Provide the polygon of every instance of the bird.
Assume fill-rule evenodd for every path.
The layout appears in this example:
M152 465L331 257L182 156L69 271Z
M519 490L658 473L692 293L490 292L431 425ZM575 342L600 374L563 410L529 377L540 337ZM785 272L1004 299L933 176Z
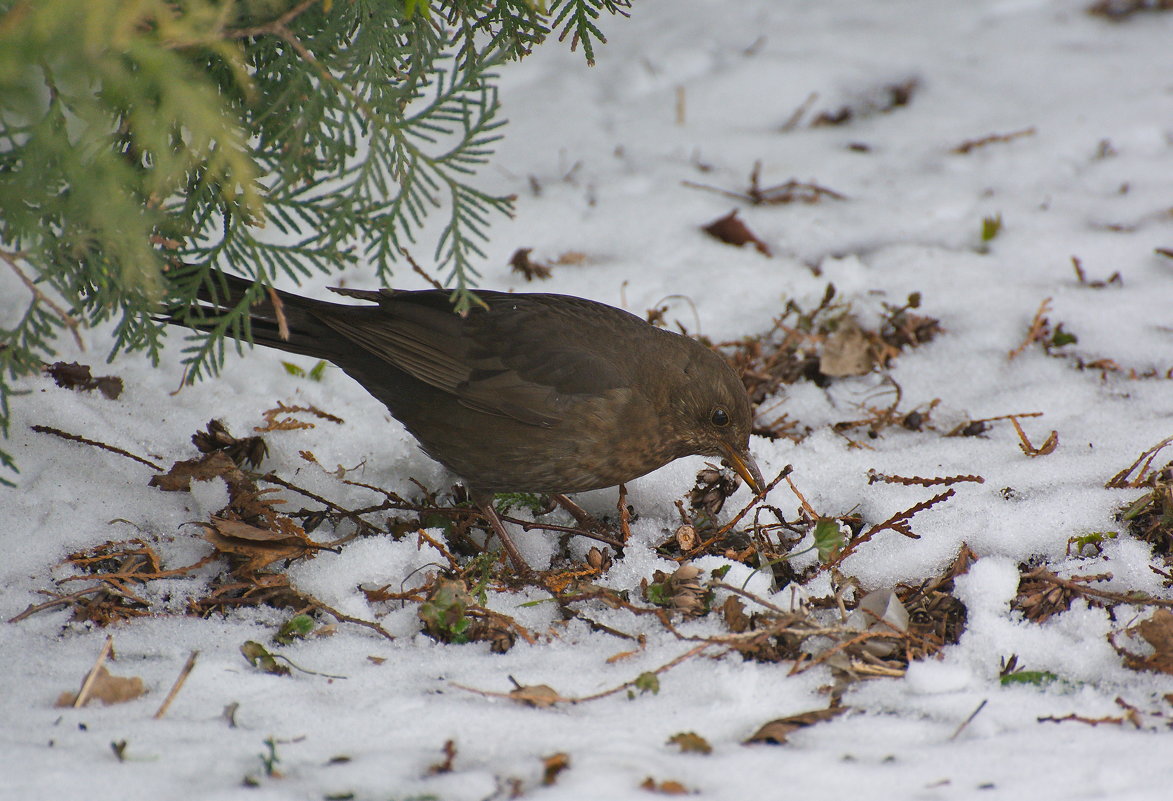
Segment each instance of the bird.
M234 335L264 346L331 362L356 381L400 421L426 454L461 478L518 572L531 573L492 505L493 495L504 492L561 495L621 485L686 455L720 457L759 495L765 483L749 448L753 414L743 382L719 355L690 337L661 329L626 311L602 303L569 295L475 290L476 301L465 315L455 313L448 290L330 289L361 304L325 301L267 287L261 301L248 307L248 325ZM194 304L168 309L163 321L205 331L242 303L255 282L214 268L201 283Z

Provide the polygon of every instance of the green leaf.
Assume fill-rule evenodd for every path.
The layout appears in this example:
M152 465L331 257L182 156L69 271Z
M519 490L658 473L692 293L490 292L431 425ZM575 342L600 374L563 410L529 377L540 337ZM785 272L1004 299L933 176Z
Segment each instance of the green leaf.
M821 562L828 562L836 553L842 549L845 543L838 521L832 518L820 518L816 524L814 532L814 541Z
M662 607L667 607L671 606L671 600L670 589L667 582L661 583L650 583L647 587L646 593L648 601L654 605Z
M292 672L288 666L278 663L273 655L262 645L254 641L246 641L241 647L241 653L252 666L267 674L286 676Z
M1063 324L1059 322L1051 338L1050 346L1057 347L1062 347L1069 344L1073 344L1078 342L1077 336L1063 329Z
M1015 684L1027 684L1041 687L1046 686L1060 680L1059 675L1046 671L1031 671L1023 670L1006 675L1001 677L1000 682L1002 686L1009 686Z
M660 682L657 674L650 672L643 672L632 683L633 687L643 693L647 693L658 694L660 687Z
M305 638L314 628L315 624L313 618L305 614L299 614L293 616L282 625L273 639L280 644L288 645L295 639Z
M1001 215L998 214L992 217L987 217L983 218L981 228L981 241L986 244L996 238L1002 230L1003 224Z

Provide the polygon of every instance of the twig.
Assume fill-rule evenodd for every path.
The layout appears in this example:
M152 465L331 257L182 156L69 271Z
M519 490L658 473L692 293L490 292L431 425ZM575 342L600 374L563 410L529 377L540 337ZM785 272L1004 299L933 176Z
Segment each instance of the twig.
M862 534L852 539L844 548L829 561L820 566L820 571L837 566L848 556L852 554L859 546L867 542L876 534L887 529L893 530L909 538L919 539L919 536L910 531L905 524L910 519L919 512L927 510L938 503L951 497L957 492L951 488L950 489L893 516L881 523L875 525Z
M916 476L909 477L883 474L871 468L868 472L868 479L869 485L878 481L890 484L898 484L906 486L948 486L958 483L970 482L975 483L984 483L985 479L978 475L963 475L927 478Z
M713 536L697 545L677 560L681 562L702 551L725 536L755 506L783 479L790 481L789 476L793 469L793 465L787 464L772 481L768 483L761 493L753 497L748 504L744 507L727 523L719 529Z
M1033 319L1026 336L1019 346L1008 353L1008 359L1013 360L1019 355L1031 344L1039 339L1046 324L1045 314L1049 311L1051 298L1047 297L1041 303Z
M347 615L333 608L310 596L302 596L313 607L329 614L340 622L350 623L368 628L390 641L397 639L378 623Z
M113 635L108 635L93 665L84 680L79 691L72 704L72 708L80 708L88 701L93 685L113 648Z
M813 507L798 489L791 479L787 475L786 479L792 491L799 500L801 505L805 512L813 518L818 518L819 516Z
M334 87L351 101L372 122L378 121L378 117L368 103L349 86L334 75L309 51L298 37L287 25L320 0L303 0L299 4L275 19L261 25L246 28L228 29L223 32L226 37L232 39L252 38L268 34L276 36L284 41L307 63L317 71L321 79Z
M1001 143L1008 142L1014 139L1033 135L1037 132L1034 126L1009 133L991 134L977 139L967 140L953 148L951 152L958 154L967 154L973 150L994 143Z
M418 531L417 550L422 547L424 541L435 549L448 561L450 568L454 571L459 572L460 568L459 562L455 558L444 546L431 536L421 527Z
M601 699L630 688L637 687L641 678L637 677L607 690L587 696L571 697L557 696L551 703L563 702L561 703L579 704ZM639 676L662 674L711 647L714 643L705 641L666 663L651 671L646 671ZM513 700L517 700L515 696L506 693L484 690L452 682L451 686L483 696Z
M9 623L17 623L41 611L69 604L91 594L107 589L99 584L78 591L67 595L59 595L51 600L43 603L29 606L22 612L7 621Z
M400 247L399 252L408 262L414 271L421 276L434 288L438 290L446 291L445 287L425 271L414 259L408 250L404 247Z
M811 92L803 102L798 106L795 109L780 129L781 132L788 132L796 128L805 114L811 108L818 98L818 92Z
M956 739L962 732L976 717L984 708L988 704L988 699L984 699L969 716L962 722L948 739L951 741Z
M1127 468L1114 475L1105 485L1106 488L1136 488L1142 486L1147 477L1152 464L1158 452L1173 441L1173 437L1168 437L1145 451ZM1135 479L1129 479L1129 477L1143 461L1144 463Z
M743 597L756 603L763 607L779 614L786 615L790 613L774 604L756 595L741 588L721 582L713 582L710 586L715 589L723 589Z
M190 654L186 662L172 686L166 697L154 715L154 719L161 719L166 713L170 705L183 686L194 667L199 654L199 650L193 650Z
M1011 416L1010 419L1020 439L1020 447L1024 453L1032 457L1051 454L1057 448L1059 443L1057 431L1053 430L1043 444L1037 448L1031 443L1023 429L1015 417Z
M21 252L12 252L0 250L0 257L6 261L32 294L35 302L45 303L71 332L78 346L82 351L86 351L85 344L80 335L79 330L82 324L39 289L34 281L20 268L18 261L27 259L27 255Z
M1031 579L1036 579L1057 585L1078 595L1091 596L1103 601L1140 606L1151 606L1173 608L1173 600L1153 598L1149 596L1114 592L1106 590L1098 590L1089 586L1084 582L1062 578L1042 566L1023 575L1020 581Z
M71 441L100 448L134 460L157 471L163 471L162 467L152 462L120 448L72 434L48 426L34 425L30 429L39 433L47 433Z

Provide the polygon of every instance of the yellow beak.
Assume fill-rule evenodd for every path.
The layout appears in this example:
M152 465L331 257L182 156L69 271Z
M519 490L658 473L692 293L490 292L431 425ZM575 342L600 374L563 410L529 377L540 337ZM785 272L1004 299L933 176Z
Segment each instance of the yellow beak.
M722 455L731 468L742 478L756 495L761 495L765 488L765 483L759 468L747 449L739 451L729 448L722 448Z

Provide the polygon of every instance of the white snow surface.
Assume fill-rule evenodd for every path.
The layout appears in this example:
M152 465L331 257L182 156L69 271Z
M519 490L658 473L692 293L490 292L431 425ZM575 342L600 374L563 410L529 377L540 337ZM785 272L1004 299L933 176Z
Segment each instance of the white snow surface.
M1112 615L1082 603L1040 625L1010 611L1021 561L1046 561L1063 575L1111 572L1107 588L1170 597L1147 545L1120 535L1097 557L1066 557L1069 537L1124 530L1115 515L1140 492L1103 488L1106 480L1173 431L1173 384L1084 370L1033 345L1010 361L1042 299L1079 341L1066 350L1141 371L1173 368L1173 260L1154 251L1173 247L1173 13L1148 13L1117 24L1084 14L1085 0L820 0L637 0L630 19L602 19L608 39L593 69L555 42L500 72L507 136L481 180L493 192L518 194L517 217L494 224L481 284L487 288L579 294L642 313L670 295L668 318L718 340L766 332L789 298L811 309L831 281L866 323L916 290L945 333L892 363L906 410L939 398L934 425L1015 413L1036 445L1057 430L1056 452L1030 459L1005 421L978 438L890 428L858 449L830 427L890 402L880 376L788 387L779 407L813 431L802 443L755 438L751 447L768 479L790 462L794 480L817 511L883 520L940 490L868 483L867 472L927 476L981 474L985 484L957 484L955 497L914 518L915 540L884 531L842 565L867 590L933 577L967 544L981 557L956 588L969 613L966 633L937 660L914 663L904 678L859 682L846 692L847 715L794 733L788 746L742 745L765 721L826 706L827 668L789 676L791 666L700 656L662 674L660 692L538 710L458 689L456 683L505 693L519 683L551 685L566 697L594 694L662 665L691 648L648 619L601 607L590 612L601 622L648 639L639 655L608 662L632 644L576 622L560 627L555 604L519 605L544 595L491 593L488 604L547 636L498 656L485 643L445 646L419 634L415 609L369 605L357 586L413 586L440 557L409 538L367 538L288 568L294 585L351 616L380 619L395 642L353 625L279 649L300 665L344 678L266 676L247 665L238 650L246 639L266 642L285 614L268 608L200 619L178 615L199 578L155 583L176 612L103 629L70 622L59 609L0 626L0 799L481 799L513 797L586 801L649 798L640 782L675 780L703 799L1169 799L1173 793L1172 676L1127 670L1107 638L1151 612L1123 605ZM180 331L157 369L135 354L104 363L110 329L86 332L86 352L63 339L60 357L124 379L119 400L57 388L47 376L21 381L8 448L20 466L18 489L0 491L0 620L17 615L70 573L60 562L70 552L139 535L176 568L211 552L195 526L226 499L218 481L186 494L148 488L149 468L114 454L30 431L36 423L103 441L165 464L196 455L188 438L213 416L244 436L276 402L319 405L346 421L268 435L268 467L352 508L381 500L298 457L309 449L326 468L359 466L349 477L410 493L409 475L435 487L450 481L376 401L335 368L319 384L287 375L274 351L231 356L221 377L181 390ZM675 565L653 553L702 459L680 460L630 485L636 540L600 583L637 593L640 579ZM149 693L127 704L58 710L55 697L78 686L109 632L115 640L114 674L142 676ZM847 195L846 200L756 207L682 182L743 190L757 160L763 186L809 180ZM774 256L713 241L699 227L735 208ZM514 249L529 246L538 262L581 251L583 264L556 266L551 280L529 285L507 267ZM1028 668L1062 677L1047 687L999 685L999 661L1013 654ZM28 300L25 288L5 269L0 272L0 318L10 322ZM1043 716L1120 717L1119 700L1138 709L1142 726L1039 722ZM163 720L151 717L192 649L201 651L197 666ZM548 535L516 534L522 550L540 567L555 553ZM685 754L666 740L692 730L713 744L711 755ZM886 86L916 79L909 104L881 113ZM813 115L850 104L857 115L843 126L809 127ZM276 737L282 778L264 777L258 755ZM543 756L567 752L571 766L543 787ZM1093 280L1119 272L1123 282L1095 290L1075 280L1073 255ZM1034 133L954 154L961 142L1031 128ZM451 773L429 775L447 739L458 749ZM997 214L1005 228L981 253L981 219ZM614 490L579 496L590 511L611 513ZM768 500L792 515L798 503L783 483ZM723 630L714 615L682 626L700 636ZM782 127L812 93L818 94L798 127ZM369 269L346 273L347 286L373 286ZM422 285L406 267L396 277L405 289ZM726 507L729 515L749 498L745 488ZM111 742L126 741L125 762L116 759ZM239 703L232 729L220 712ZM337 275L302 288L316 294ZM748 589L770 592L759 575Z

